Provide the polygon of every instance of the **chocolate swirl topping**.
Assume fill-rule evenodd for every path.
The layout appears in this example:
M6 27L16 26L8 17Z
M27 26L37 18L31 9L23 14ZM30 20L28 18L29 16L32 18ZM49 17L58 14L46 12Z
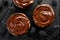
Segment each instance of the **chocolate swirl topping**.
M43 27L50 25L53 21L55 16L54 12L51 6L47 4L43 4L41 5L37 5L39 6L35 8L33 16L34 21L40 28L40 26Z
M10 17L9 18L7 24L7 26L8 30L11 34L16 36L21 35L27 32L30 27L30 22L26 15L22 13L17 13L15 14L14 14Z
M24 8L28 6L34 2L34 0L13 0L14 4L19 7L22 8Z

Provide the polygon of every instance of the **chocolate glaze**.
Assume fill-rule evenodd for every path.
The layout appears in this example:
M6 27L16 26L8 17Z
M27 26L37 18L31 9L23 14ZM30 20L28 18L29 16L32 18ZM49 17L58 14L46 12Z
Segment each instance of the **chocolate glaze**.
M47 4L41 4L43 5L39 5L35 8L33 16L33 19L35 23L36 24L40 27L44 27L49 25L53 22L55 15L55 14L51 6Z
M30 27L30 22L28 18L25 14L21 13L15 13L17 14L12 14L14 15L10 16L7 22L7 28L10 33L15 36L21 35L27 32Z
M13 0L14 4L19 7L21 8L25 8L34 2L34 0Z

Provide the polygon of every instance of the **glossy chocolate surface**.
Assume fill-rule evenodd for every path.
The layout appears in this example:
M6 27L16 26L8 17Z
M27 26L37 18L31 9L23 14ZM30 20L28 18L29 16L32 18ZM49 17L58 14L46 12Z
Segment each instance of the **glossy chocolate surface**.
M34 22L40 27L44 27L49 25L53 22L55 15L55 14L51 6L47 4L41 4L43 5L39 5L35 8L34 12L33 17Z
M34 0L13 0L14 4L19 7L22 8L24 8L28 6L34 2Z
M7 24L7 28L10 33L15 36L21 35L26 33L30 27L30 22L28 18L25 14L21 13L17 13L13 14L13 15L9 17Z

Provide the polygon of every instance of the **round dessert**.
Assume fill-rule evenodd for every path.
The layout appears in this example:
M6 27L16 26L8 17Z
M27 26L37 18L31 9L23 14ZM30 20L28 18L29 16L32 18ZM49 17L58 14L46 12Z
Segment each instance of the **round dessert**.
M30 27L30 21L26 15L22 13L16 13L11 16L9 18L7 22L7 28L10 33L15 36L17 36L22 35L26 33Z
M49 4L41 4L43 5L39 5L35 8L33 16L33 19L36 25L38 25L40 27L44 27L49 25L53 22L55 15L55 14L52 8Z
M14 4L17 6L21 8L25 8L31 4L34 3L34 0L13 0Z

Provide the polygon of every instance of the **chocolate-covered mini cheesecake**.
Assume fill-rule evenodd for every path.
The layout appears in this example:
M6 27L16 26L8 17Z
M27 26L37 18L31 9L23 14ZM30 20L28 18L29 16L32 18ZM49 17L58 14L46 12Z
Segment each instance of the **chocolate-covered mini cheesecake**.
M26 33L30 27L30 21L26 15L22 13L16 13L11 16L9 18L7 22L7 28L10 33L15 36L22 35Z
M14 4L18 7L23 8L25 8L31 4L34 3L34 0L13 0Z
M35 9L33 15L33 19L36 25L38 25L40 27L44 27L50 25L54 20L55 14L52 8L49 4L41 4L43 5L38 5Z

